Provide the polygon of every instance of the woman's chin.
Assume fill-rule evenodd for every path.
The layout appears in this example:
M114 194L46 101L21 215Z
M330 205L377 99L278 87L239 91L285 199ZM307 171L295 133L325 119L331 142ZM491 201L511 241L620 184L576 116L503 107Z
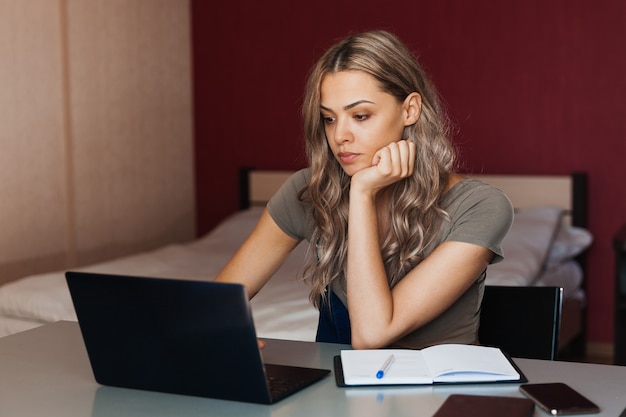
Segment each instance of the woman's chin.
M369 167L356 164L341 164L340 162L341 167L347 176L351 177L360 171Z

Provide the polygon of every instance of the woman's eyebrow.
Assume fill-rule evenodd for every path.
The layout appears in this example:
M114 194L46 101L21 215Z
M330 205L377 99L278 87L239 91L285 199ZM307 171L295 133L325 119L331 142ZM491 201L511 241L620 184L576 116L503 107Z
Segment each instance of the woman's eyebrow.
M374 102L367 100L359 100L355 102L347 105L343 107L343 110L349 110L361 104L367 103L368 104L375 104ZM323 110L327 111L332 112L332 110L320 104L320 108Z

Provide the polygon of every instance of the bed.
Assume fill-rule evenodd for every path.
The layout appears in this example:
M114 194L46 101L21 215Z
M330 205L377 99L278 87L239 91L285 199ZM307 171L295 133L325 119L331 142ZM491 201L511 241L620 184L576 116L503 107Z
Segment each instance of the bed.
M487 285L511 285L526 286L535 285L558 286L564 288L564 299L560 343L563 348L584 349L585 331L585 302L584 251L591 244L592 236L586 229L586 175L577 173L569 176L511 176L471 175L502 189L509 195L516 209L516 217L511 231L503 243L505 261L488 267ZM241 209L223 221L212 231L189 243L168 245L155 250L75 269L93 272L199 280L209 279L215 276L253 228L268 199L291 173L287 171L267 171L241 170ZM257 296L250 302L259 337L314 341L317 324L317 312L308 301L308 286L299 279L307 242L302 242L290 255L286 262ZM25 277L0 286L0 337L59 320L76 320L62 270Z

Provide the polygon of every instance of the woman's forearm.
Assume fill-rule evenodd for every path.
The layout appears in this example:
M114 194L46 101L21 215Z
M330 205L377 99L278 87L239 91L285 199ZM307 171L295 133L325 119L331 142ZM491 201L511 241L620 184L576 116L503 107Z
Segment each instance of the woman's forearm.
M387 344L389 326L392 322L393 312L393 302L381 254L375 196L367 193L351 192L348 231L347 282L347 296L352 328L352 344L356 347L379 347Z

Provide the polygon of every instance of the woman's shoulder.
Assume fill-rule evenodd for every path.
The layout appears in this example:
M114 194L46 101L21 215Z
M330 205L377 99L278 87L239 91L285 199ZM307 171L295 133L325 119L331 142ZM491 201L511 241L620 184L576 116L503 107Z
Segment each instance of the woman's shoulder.
M511 201L505 193L496 187L477 179L469 177L464 177L445 194L442 203L442 208L448 212L452 217L457 219L469 216L476 217L483 217L492 221L499 219L505 224L512 222L513 214L513 207Z
M450 215L450 234L446 239L478 244L491 250L495 255L492 262L497 262L502 259L501 243L511 226L514 215L513 207L508 197L499 189L485 182L472 178L464 178L455 185L445 196L442 207Z
M274 221L285 233L294 238L299 240L304 239L308 239L312 232L312 224L311 211L309 206L300 200L299 196L301 191L306 185L310 177L310 170L307 167L294 173L285 181L278 191L270 200L267 206L269 212Z
M463 177L445 194L443 199L444 205L450 205L455 203L463 202L472 204L482 200L488 200L492 202L498 201L504 205L511 205L511 202L504 192L492 185L477 179L469 177Z
M287 178L270 201L270 204L278 200L282 201L283 203L288 201L291 205L300 200L299 199L299 194L306 186L310 178L311 173L309 168L305 168L296 171Z
M304 187L308 182L311 176L311 169L309 168L303 168L296 171L291 175L287 181L289 181L295 184L296 185L300 186L300 188Z

